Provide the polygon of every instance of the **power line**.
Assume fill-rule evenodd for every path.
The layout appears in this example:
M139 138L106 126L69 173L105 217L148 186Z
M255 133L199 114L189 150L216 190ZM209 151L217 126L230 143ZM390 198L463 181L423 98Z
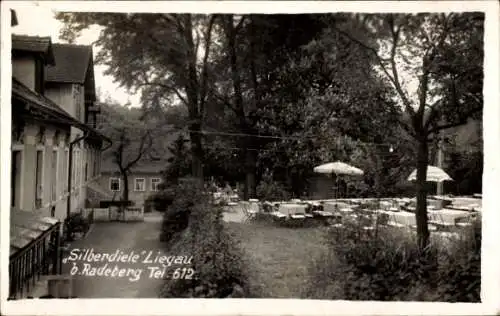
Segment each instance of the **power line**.
M153 128L155 131L164 131L166 132L183 131L187 133L195 133L205 135L223 136L238 137L249 137L265 139L284 140L299 140L316 139L324 136L325 135L292 136L286 136L264 135L258 134L240 133L236 133L216 131L201 130L201 131L196 130L192 130L184 128L174 127L168 127L157 127ZM383 143L365 142L351 139L345 136L337 136L336 139L338 141L345 141L364 145L377 146L382 147L389 148L394 145L390 143ZM128 130L136 131L151 130L152 128L143 126L136 126L134 127L127 127Z

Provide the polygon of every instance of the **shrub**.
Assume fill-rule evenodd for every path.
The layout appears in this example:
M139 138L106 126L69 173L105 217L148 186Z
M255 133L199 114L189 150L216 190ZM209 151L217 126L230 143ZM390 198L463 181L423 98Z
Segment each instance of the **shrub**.
M344 227L330 230L327 234L328 251L321 256L309 267L310 275L309 283L303 297L320 299L367 300L383 300L468 302L478 302L480 290L480 223L474 226L468 231L461 232L461 238L446 245L441 239L432 237L432 242L426 250L421 251L417 248L416 235L411 231L378 226L373 231L365 231L357 220L344 222Z
M265 179L260 182L256 189L257 191L257 196L260 200L275 201L281 201L290 199L291 196L286 187L282 184L276 181L269 179Z
M222 220L222 209L209 203L208 199L203 198L204 194L197 192L185 192L192 189L185 187L183 191L185 195L182 199L177 196L172 206L178 207L182 205L187 206L189 210L186 222L182 222L181 226L186 225L185 229L174 235L169 246L169 251L175 253L189 251L193 258L191 267L195 270L195 278L190 280L182 279L167 281L161 292L161 297L175 297L179 298L188 297L222 298L227 297L249 297L251 290L248 281L247 265L240 247L234 238L225 230ZM188 200L189 195L192 199Z
M444 252L439 262L438 277L439 286L436 292L436 296L447 302L480 302L481 266L481 221L475 221L473 226L469 229L465 230L458 241L451 244L447 252Z
M167 206L163 216L162 229L160 237L161 241L167 241L171 239L174 234L183 231L188 225L189 217L194 206L200 204L203 200L205 196L199 189L195 181L186 181L180 182L177 187L170 189L173 197L171 204Z
M159 192L155 194L148 197L147 202L156 210L161 212L165 212L167 209L173 202L175 198L176 192L174 187L168 186L170 187L165 187Z
M65 221L65 225L66 237L65 237L67 241L71 241L75 240L75 235L76 233L80 233L82 234L87 232L90 226L89 220L86 218L80 213L72 213Z

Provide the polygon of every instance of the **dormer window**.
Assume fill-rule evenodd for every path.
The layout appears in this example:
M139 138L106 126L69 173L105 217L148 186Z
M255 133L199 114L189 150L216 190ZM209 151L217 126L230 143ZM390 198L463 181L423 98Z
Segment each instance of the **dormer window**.
M52 49L52 45L50 37L43 37L19 35L12 34L12 67L13 77L15 78L30 89L40 94L44 94L45 65L55 65L54 57Z

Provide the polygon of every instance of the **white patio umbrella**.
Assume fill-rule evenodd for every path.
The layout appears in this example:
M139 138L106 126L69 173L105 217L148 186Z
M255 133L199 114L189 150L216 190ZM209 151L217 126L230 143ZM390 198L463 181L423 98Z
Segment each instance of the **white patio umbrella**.
M323 164L314 168L314 172L319 173L323 173L330 174L334 173L340 175L363 175L364 173L361 169L357 168L345 163L339 161Z
M315 173L331 174L335 173L337 175L361 176L365 173L360 169L345 163L339 161L335 161L337 162L333 162L324 164L318 166L313 169ZM337 181L338 183L338 178Z
M438 182L449 181L453 181L453 179L444 171L440 168L435 166L427 166L427 181L430 182ZM408 179L408 181L414 181L416 180L417 170L415 169L410 175Z

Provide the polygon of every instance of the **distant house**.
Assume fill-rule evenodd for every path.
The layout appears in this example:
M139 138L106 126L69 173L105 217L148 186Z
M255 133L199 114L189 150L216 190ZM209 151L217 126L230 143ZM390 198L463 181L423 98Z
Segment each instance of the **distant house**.
M128 176L129 200L133 202L137 206L143 206L146 199L153 194L158 191L158 186L163 180L162 172L166 169L168 162L151 160L153 161L143 161L132 167ZM106 194L116 200L120 200L122 196L124 188L124 183L117 166L111 160L103 161L101 172L103 174L99 180L100 187L106 192Z
M92 127L95 108L95 92L91 49L85 47L86 55L75 54L71 51L60 50L59 46L52 44L50 37L12 35L12 101L11 172L11 215L10 266L9 273L11 297L18 297L27 293L40 275L55 274L60 272L61 254L59 250L62 230L61 222L70 214L78 211L84 206L87 185L100 176L99 164L101 152L105 144L111 141ZM69 76L78 76L79 81L73 80Z

